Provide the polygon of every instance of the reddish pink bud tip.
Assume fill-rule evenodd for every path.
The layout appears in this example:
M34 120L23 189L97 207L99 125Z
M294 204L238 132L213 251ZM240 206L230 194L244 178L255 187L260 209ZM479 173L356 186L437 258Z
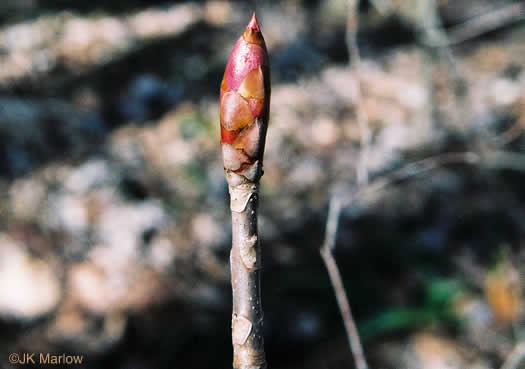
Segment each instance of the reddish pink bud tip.
M250 21L247 27L250 28L256 32L260 32L260 28L256 17L256 13L254 12Z
M268 122L270 102L270 74L268 56L264 40L255 13L253 13L252 17L242 35L235 44L228 60L220 90L220 117L222 150L225 170L241 175L250 181L257 181L262 174L262 159Z

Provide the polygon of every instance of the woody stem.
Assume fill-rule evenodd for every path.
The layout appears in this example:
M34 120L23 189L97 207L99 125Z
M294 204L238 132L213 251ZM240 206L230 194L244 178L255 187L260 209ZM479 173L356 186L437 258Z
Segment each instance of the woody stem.
M232 209L232 247L230 256L232 289L233 295L232 337L234 352L234 360L233 365L234 369L266 369L266 363L262 328L263 320L260 286L261 251L259 246L257 224L258 186L254 184L251 186L229 186L232 197L244 191L240 196L248 199L244 209Z

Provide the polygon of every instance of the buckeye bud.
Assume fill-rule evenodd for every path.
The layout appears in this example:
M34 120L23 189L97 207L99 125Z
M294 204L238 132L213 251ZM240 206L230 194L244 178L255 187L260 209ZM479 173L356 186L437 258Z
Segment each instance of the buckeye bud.
M268 55L264 39L254 13L242 36L237 40L229 57L220 90L220 108L221 142L224 167L225 171L239 175L250 182L257 182L262 174L262 161L269 115L270 97L270 73Z

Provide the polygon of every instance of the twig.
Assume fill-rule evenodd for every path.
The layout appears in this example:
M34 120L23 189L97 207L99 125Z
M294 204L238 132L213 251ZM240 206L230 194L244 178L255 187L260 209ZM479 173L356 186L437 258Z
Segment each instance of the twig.
M352 315L348 297L345 290L341 275L333 254L335 246L339 219L341 211L344 207L349 206L353 200L365 196L370 193L378 191L399 180L413 176L425 171L431 170L443 165L458 162L460 163L477 161L478 157L472 153L453 153L427 159L407 165L399 170L392 173L386 177L379 178L364 186L360 186L352 195L343 197L335 192L331 197L326 225L325 238L322 246L320 252L328 272L329 276L338 304L343 320L350 347L353 354L357 369L367 369L366 359L364 353L354 319Z
M351 311L349 301L343 283L341 275L333 254L337 232L339 218L342 207L341 201L337 196L333 196L330 202L324 243L321 249L321 255L326 266L329 276L343 320L347 336L357 369L367 369L367 365L357 329Z
M331 197L326 225L325 238L320 251L328 272L329 276L343 319L348 340L358 369L367 369L366 360L359 336L339 269L333 255L333 251L335 247L339 219L342 209L350 205L355 201L378 192L395 183L451 164L467 164L471 165L482 164L488 168L517 170L525 172L525 155L512 152L497 151L484 154L479 154L472 152L462 152L448 153L424 159L407 165L387 175L373 180L365 186L359 187L352 193L343 197L336 193ZM504 366L500 369L515 369L517 366ZM525 348L523 348L524 353L520 351L519 362L525 355Z
M486 33L502 27L506 25L518 22L525 19L525 4L521 3L516 3L502 7L453 27L448 30L448 39L443 38L439 40L428 40L428 46L435 47L453 46L474 38Z
M325 237L323 245L321 250L324 252L333 252L335 245L339 219L340 213L342 208L342 204L339 196L333 195L330 201L328 214L326 226Z
M465 103L465 96L467 91L462 91L467 85L464 77L465 73L461 64L457 59L449 45L449 36L444 28L442 19L439 10L439 4L437 0L426 0L418 2L419 9L418 18L422 31L419 40L423 45L429 60L429 65L423 67L427 69L426 75L431 93L431 98L428 102L433 105L428 110L437 112L436 108L440 105L436 100L437 98L432 76L435 62L433 60L436 56L443 59L449 64L452 78L454 98L452 101L452 110L460 113L450 117L459 128L464 122L468 120L468 115L465 108L468 104ZM429 46L439 44L443 45L440 47Z
M234 46L229 58L221 85L220 104L221 143L224 169L229 188L232 219L232 247L230 255L232 292L233 297L232 328L232 339L234 355L233 369L263 369L267 367L264 348L263 329L263 316L260 280L262 261L257 225L257 208L259 193L259 182L263 172L262 165L270 103L270 81L268 55L263 37L254 12L250 22Z
M525 359L525 342L521 342L516 345L512 351L507 359L501 367L501 369L517 369L519 368L519 364Z
M354 104L356 111L356 116L360 133L360 145L361 145L359 158L356 169L357 179L358 186L365 185L368 181L369 177L367 161L369 156L371 137L371 133L368 120L368 115L366 111L362 100L361 85L361 61L359 49L357 42L357 36L359 23L358 16L358 10L359 0L348 0L348 9L347 24L346 41L349 54L350 64L355 82L355 97Z
M357 369L367 369L368 367L362 346L350 306L341 275L333 254L335 246L339 219L342 204L339 196L335 193L331 198L330 202L324 243L320 251L328 272L330 279L342 317L350 347ZM358 186L364 186L369 182L368 164L367 166L371 138L371 134L368 122L368 116L362 101L360 71L360 55L357 42L358 22L358 0L348 0L348 8L346 40L349 57L355 83L355 97L354 104L356 112L356 116L360 132L360 154L356 169L357 182Z
M517 152L501 151L494 151L486 153L477 153L468 151L466 152L459 152L447 153L420 160L406 165L386 175L377 178L373 180L366 186L358 189L344 196L341 200L343 208L350 206L355 202L380 191L397 182L405 180L430 171L438 169L451 164L458 164L479 165L489 169L504 169L525 172L525 155Z
M355 104L357 120L359 125L361 150L358 162L356 166L357 186L355 192L344 198L337 194L331 196L326 226L324 243L320 251L329 275L343 320L350 347L354 357L355 364L358 369L367 369L367 364L356 326L338 266L333 255L333 250L335 246L339 219L342 208L348 206L355 200L382 189L395 182L448 164L459 163L475 164L480 162L480 155L471 152L457 153L450 153L422 160L408 165L392 173L388 176L377 179L370 183L367 162L369 154L371 137L367 113L362 102L360 79L360 56L357 42L358 20L358 0L348 0L348 11L346 41L356 85L355 92ZM435 44L442 48L442 51L453 67L456 81L460 80L457 66L452 51L447 47L450 43L448 36L444 30L437 11L437 4L432 0L429 6L433 6L433 19L423 25L426 34L425 40L426 44ZM515 165L513 160L502 160L508 165ZM493 160L493 165L498 162Z
M342 201L343 208L349 206L355 201L365 198L384 189L393 183L413 177L418 175L447 165L467 163L473 164L479 162L479 156L472 152L460 152L456 153L447 153L424 159L406 165L384 176L379 177L370 182L367 186L359 188L355 191L344 197Z

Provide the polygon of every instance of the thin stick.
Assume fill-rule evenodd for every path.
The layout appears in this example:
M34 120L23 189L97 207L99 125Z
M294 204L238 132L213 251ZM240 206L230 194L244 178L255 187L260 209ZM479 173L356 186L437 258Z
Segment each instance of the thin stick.
M342 206L340 197L335 193L331 198L330 202L324 243L320 251L322 258L325 263L343 321L350 348L354 358L355 364L358 369L367 369L368 367L362 346L350 306L341 275L333 254L335 246L339 219ZM360 142L361 148L358 162L356 166L357 186L364 186L369 182L368 164L367 166L371 137L367 113L362 102L360 71L361 60L357 42L358 22L358 8L359 2L355 0L348 0L348 8L346 42L349 55L349 60L355 82L355 97L354 104L356 111L356 116L360 132Z
M479 165L487 169L504 169L525 172L525 155L517 152L501 151L494 151L486 153L477 153L469 151L465 152L455 152L442 154L417 161L406 165L386 175L373 179L367 186L357 189L341 198L342 207L344 208L353 204L357 201L362 200L369 196L378 192L397 182L405 180L427 172L441 168L448 165L457 164Z
M354 104L356 111L356 116L360 133L360 153L358 163L356 168L357 182L359 186L364 185L368 182L369 177L367 161L369 156L371 137L371 133L369 125L368 116L362 100L361 85L361 61L359 49L357 41L357 34L359 25L358 12L359 1L355 0L348 0L348 9L347 24L346 41L350 61L350 66L352 70L355 81L355 97Z
M356 84L355 106L357 119L360 131L360 142L361 146L360 155L356 168L357 176L357 188L354 193L343 198L336 194L331 197L328 214L324 244L321 249L321 255L326 266L343 319L348 340L357 369L366 369L367 365L357 329L351 311L349 302L337 264L333 255L336 239L338 222L342 208L348 206L355 200L378 191L399 180L411 177L423 172L432 170L447 164L458 163L476 163L480 162L480 156L472 152L458 153L451 153L423 160L406 166L386 177L380 178L370 184L367 163L370 148L371 134L367 114L362 103L362 98L360 82L360 56L357 42L358 20L358 0L348 0L348 12L346 41ZM430 39L446 49L450 53L446 55L455 67L454 59L450 50L445 48L450 43L445 32L439 32L442 28L437 27L437 32L434 28L426 27L431 35ZM500 158L500 164L516 166L513 157ZM492 158L493 165L497 162L496 158ZM435 18L439 21L436 25L441 26L439 18Z
M479 163L480 159L479 155L472 152L459 152L455 153L448 153L420 160L406 165L386 175L377 178L372 181L366 186L359 188L351 194L345 196L342 200L343 208L349 206L356 201L367 197L384 189L393 183L410 178L429 171L451 164L460 164L467 163L472 164Z
M435 100L437 99L435 87L432 81L433 68L435 70L435 57L443 58L449 64L453 81L454 98L452 102L453 111L459 112L458 116L451 117L457 126L461 126L460 123L468 120L468 115L464 107L468 105L464 102L467 94L464 68L456 58L452 50L449 46L449 36L444 28L442 19L439 10L439 4L437 0L427 0L418 3L419 9L418 17L422 31L419 40L424 44L429 64L424 66L427 72L426 75L431 93L431 98L428 103L433 104L430 111L440 104ZM437 48L429 45L443 45ZM461 89L465 89L460 94ZM437 113L438 109L433 111Z
M357 369L367 369L367 365L357 329L352 314L348 298L344 286L341 275L333 254L337 232L339 218L342 207L342 203L337 196L333 196L330 202L324 243L321 249L321 255L326 266L329 276L343 320L347 336Z
M335 247L339 219L342 209L354 203L382 190L395 183L448 165L457 164L482 165L489 169L507 169L525 172L525 155L513 152L495 151L483 154L471 152L456 152L443 154L428 158L408 164L384 176L375 179L365 186L359 187L348 195L342 196L336 193L331 197L326 225L325 239L320 251L329 275L343 319L348 340L358 369L367 369L366 360L352 314L348 299L337 264L332 253Z
M467 21L451 28L447 31L449 37L438 40L428 40L428 46L435 47L453 46L477 37L483 34L502 27L506 25L518 22L525 19L525 4L519 3L515 3L494 10L488 13Z

